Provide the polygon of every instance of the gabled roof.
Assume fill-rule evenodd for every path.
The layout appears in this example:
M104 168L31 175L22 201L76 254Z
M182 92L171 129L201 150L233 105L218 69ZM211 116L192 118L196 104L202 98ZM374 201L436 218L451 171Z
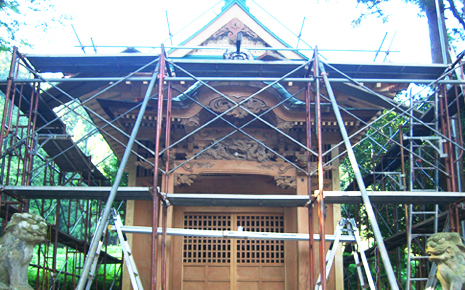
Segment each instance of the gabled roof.
M236 19L248 28L253 33L257 35L260 40L264 42L266 47L275 48L293 48L286 43L272 32L249 12L247 7L240 1L235 1L230 1L223 9L221 13L206 25L186 40L179 45L180 46L192 47L201 46L216 33L231 21ZM174 49L169 52L169 57L174 58L179 58L184 57L193 52L194 49ZM292 51L279 51L279 53L288 59L296 59L298 60L307 59L306 57L298 52ZM231 49L234 46L225 46L225 48ZM267 53L263 50L263 54ZM220 55L218 51L216 54Z

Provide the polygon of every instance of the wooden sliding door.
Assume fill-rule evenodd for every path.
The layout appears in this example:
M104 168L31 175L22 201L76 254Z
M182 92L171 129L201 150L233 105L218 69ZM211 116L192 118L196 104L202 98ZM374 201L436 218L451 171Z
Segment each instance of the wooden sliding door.
M182 244L182 290L232 289L251 290L272 290L285 289L284 248L284 242L275 240L233 239L194 237L184 237ZM263 232L284 232L284 217L282 213L194 213L185 212L183 216L183 225L185 229L220 230L236 230L241 227L244 231Z

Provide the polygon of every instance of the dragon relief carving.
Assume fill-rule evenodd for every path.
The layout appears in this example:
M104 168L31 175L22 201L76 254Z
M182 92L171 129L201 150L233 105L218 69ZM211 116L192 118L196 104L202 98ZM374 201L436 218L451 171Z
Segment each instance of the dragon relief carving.
M234 18L226 24L213 34L213 38L217 38L224 35L227 35L232 43L235 43L237 39L237 34L240 32L251 37L255 39L259 36L237 18Z
M463 244L461 236L457 233L447 233L438 233L434 234L428 238L426 248L427 255L430 255L430 260L438 265L436 274L441 284L443 290L456 290L465 289L465 245Z
M196 179L197 179L197 175L191 174L175 174L174 177L174 186L180 186L184 185L191 186Z
M235 106L232 102L223 97L218 97L213 99L209 102L208 107L214 111L220 113L230 110L226 115L231 115L237 118L242 118L246 117L249 113L242 108L244 108L251 112L255 114L265 110L269 108L264 101L254 98L249 99L243 103L239 106L231 110L230 109ZM233 96L230 98L235 98L238 104L249 97L241 97Z
M274 158L274 154L268 151L267 149L256 142L251 140L237 139L230 139L218 143L201 154L197 159L231 160L239 160L252 161L263 162L270 161Z
M284 189L291 188L297 188L297 180L295 176L275 176L274 179L277 185L278 186Z

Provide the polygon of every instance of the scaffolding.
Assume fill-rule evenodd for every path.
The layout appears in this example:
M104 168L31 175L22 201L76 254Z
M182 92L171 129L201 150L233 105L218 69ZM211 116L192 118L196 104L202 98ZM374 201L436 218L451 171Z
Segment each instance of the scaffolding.
M460 231L462 192L460 174L456 169L464 146L452 132L461 128L452 128L451 116L459 115L464 99L459 89L465 82L454 76L454 70L461 65L461 57L451 66L441 65L333 64L322 61L316 48L312 59L301 61L258 61L169 59L163 47L159 55L133 55L53 57L23 56L15 49L8 81L2 84L5 98L0 139L0 155L2 159L2 218L5 223L14 211L27 211L31 202L36 203L43 217L55 215L55 223L50 225L53 242L51 249L39 249L45 259L37 263L38 272L42 270L42 283L54 289L59 287L57 278L62 272L76 284L76 289L83 289L93 263L115 200L141 199L152 200L152 227L158 231L149 230L152 240L151 289L167 289L166 236L178 230L167 228L167 207L180 205L229 206L308 207L309 234L298 238L309 241L309 264L317 266L319 273L326 273L326 243L320 242L318 250L313 248L316 240L332 240L325 230L325 204L346 204L345 214L357 220L358 228L368 227L377 245L367 251L367 256L378 270L375 277L378 289L388 284L390 289L408 288L401 279L401 250L414 232L444 227L450 205L451 230ZM233 135L238 132L307 178L308 195L244 195L171 193L166 187L173 172ZM84 107L106 138L123 148L125 152L119 152L120 164L112 186L70 138L56 113L49 108L59 106L68 113L75 112L78 106ZM127 105L132 107L108 120L87 103L124 82L146 82L147 86L144 98ZM212 116L191 132L172 141L172 105L174 91L180 98L196 104ZM170 155L180 142L186 142L203 128L220 120L232 130L176 164L171 163ZM297 104L305 108L304 137L287 133L264 117L274 109L294 102L298 93L306 97ZM245 127L256 121L300 150L305 157L303 165L250 134ZM289 93L273 107L258 113L249 109L245 104L268 89L284 83L299 83L302 88L293 94ZM131 154L153 169L152 187L119 187ZM324 191L325 168L346 155L350 163L350 182L345 191ZM432 91L424 101L417 94L395 100L375 91L378 84L410 84L423 84ZM260 89L238 101L213 86L211 82L262 83ZM221 112L216 112L196 100L191 91L201 86L221 96L230 106ZM354 95L378 108L369 118L363 112L338 103L333 89ZM149 102L156 102L156 116L152 119L156 136L149 145L136 140L147 113ZM334 114L336 121L332 126L342 137L342 142L328 149L323 142L323 111ZM434 218L413 221L412 215L404 214L404 206L414 203L417 207L436 203ZM68 245L66 254L82 260L68 269L68 263L60 270L56 262L58 244ZM354 151L368 142L371 150L384 153L372 154L374 166L368 169ZM239 108L252 117L239 126L228 119L226 115ZM444 177L444 185L433 184L435 190L413 185L426 180L435 180L427 170ZM68 78L45 78L40 71L74 71L81 74ZM103 253L101 260L104 274L111 263L122 264L120 259ZM132 132L128 134L117 125L130 114ZM312 266L308 274L312 289L316 285L318 274ZM173 86L173 82L189 82L189 89L182 91ZM17 74L19 66L28 71L33 78L20 78ZM90 62L104 73L96 76L85 66ZM246 233L232 233L222 238L243 238L254 236ZM73 237L74 231L83 220L83 233L77 238ZM312 221L315 214L319 222L318 229L314 229ZM192 236L193 232L180 230L177 235ZM40 173L44 184L34 184ZM78 97L89 94L88 98L77 103ZM428 154L418 153L414 146L422 148ZM287 233L269 238L282 240ZM322 279L320 289L326 289L326 279ZM45 273L51 273L52 282L47 282ZM312 167L311 160L317 160L317 168ZM50 87L46 90L41 89L44 83ZM429 167L413 167L421 163ZM161 275L157 274L160 259ZM53 261L49 267L50 250ZM316 250L320 259L315 263ZM460 125L460 118L455 118L455 123ZM311 180L318 179L316 187ZM436 99L432 104L430 94ZM135 143L141 150L133 149ZM201 236L209 234L196 231ZM349 257L344 263L352 263Z

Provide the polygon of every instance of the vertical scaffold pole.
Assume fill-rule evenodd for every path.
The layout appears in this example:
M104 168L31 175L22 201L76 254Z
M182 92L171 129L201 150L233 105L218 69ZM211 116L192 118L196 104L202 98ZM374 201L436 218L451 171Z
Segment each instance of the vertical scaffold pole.
M10 96L14 73L16 61L17 49L18 48L14 47L13 50L11 62L10 69L7 81L7 85L5 95L4 109L3 114L0 131L0 155L2 154L3 144L4 138L5 138L7 134L5 134L5 126L7 118L8 115L11 120L11 116L8 112L8 104ZM13 101L10 106L10 110L13 110Z
M318 207L319 229L320 238L319 245L319 267L322 279L321 280L321 289L326 290L326 281L325 277L326 269L326 263L325 259L326 255L325 250L325 229L324 206L324 194L323 190L324 185L323 166L322 129L321 118L321 109L320 88L318 48L316 46L315 51L314 66L313 70L314 74L316 94L315 97L316 108L315 123L317 126L318 157L318 184L317 201Z
M383 262L390 285L390 289L395 290L399 290L396 280L385 244L384 245L383 237L380 231L372 205L368 196L366 188L352 147L339 109L326 72L323 63L320 62L319 66L333 109L347 152L352 168L353 168L355 177L360 190L367 214L373 229L374 234Z
M313 224L313 206L311 190L311 175L310 177L311 169L311 152L307 149L307 191L309 194L309 198L311 202L307 203L308 211L308 219L309 241L309 283L310 289L312 289L315 281L314 272L314 268L310 265L314 265L314 250L313 246L314 244L314 240L313 231L314 233ZM311 149L312 143L311 144L312 139L311 124L311 110L310 87L310 83L307 83L305 92L306 108L306 132L307 130L306 146Z
M117 190L119 186L128 160L141 123L148 103L151 97L151 93L156 81L158 75L157 74L159 64L158 62L147 89L145 96L128 142L124 153L108 198L98 227L94 235L88 252L85 261L83 268L76 290L80 290L84 289L91 265L92 265L96 252L98 244L105 229L105 222L109 217L113 202L116 196Z
M167 221L168 205L163 203L162 222L162 278L162 290L166 290L166 255L166 233ZM172 97L171 82L168 82L167 105L166 117L165 138L165 148L169 148L170 144L170 139L171 117ZM166 150L165 157L166 155L165 170L165 193L168 193L169 187L169 176L170 150Z
M162 43L159 64L159 70L158 81L159 79L158 96L157 121L155 140L154 172L153 185L153 199L152 210L153 208L152 217L152 228L157 229L158 225L159 212L160 200L158 188L158 175L159 163L160 141L161 131L163 119L163 88L165 69L165 51L164 46ZM157 284L157 275L158 241L158 234L156 230L152 231L152 233L151 279L151 290L156 290Z

